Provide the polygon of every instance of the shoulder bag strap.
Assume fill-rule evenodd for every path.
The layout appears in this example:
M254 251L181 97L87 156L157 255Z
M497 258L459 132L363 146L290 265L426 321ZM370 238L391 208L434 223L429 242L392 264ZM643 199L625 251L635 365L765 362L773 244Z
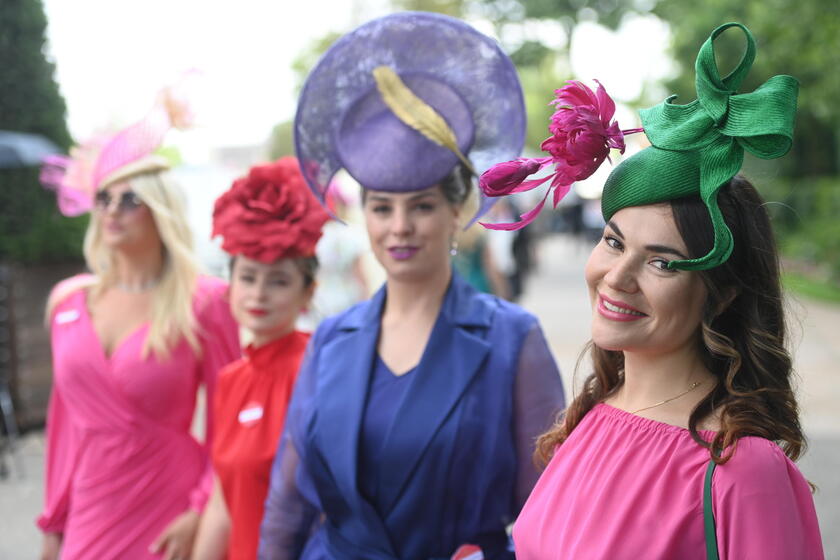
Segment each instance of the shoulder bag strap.
M707 468L704 482L703 501L704 523L706 550L706 560L719 560L718 547L717 542L712 500L712 479L716 464L714 460L710 460Z

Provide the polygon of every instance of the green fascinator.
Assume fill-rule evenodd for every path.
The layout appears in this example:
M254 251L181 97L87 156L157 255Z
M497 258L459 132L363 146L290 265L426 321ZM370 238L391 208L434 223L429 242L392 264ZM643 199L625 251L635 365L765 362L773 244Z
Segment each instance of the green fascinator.
M746 150L763 159L778 158L787 153L791 146L799 82L791 76L779 75L771 78L753 92L737 93L753 62L756 50L754 38L746 27L738 23L728 23L716 28L700 49L696 61L696 81L697 99L685 105L675 104L673 95L657 106L639 112L644 130L652 145L624 161L613 170L606 182L602 197L602 214L607 221L621 208L658 203L691 195L699 194L708 209L714 230L714 246L707 255L695 259L670 261L668 267L686 270L706 270L717 266L729 259L733 246L732 234L725 223L717 202L718 191L740 170ZM738 66L724 78L720 77L714 54L714 40L726 30L733 27L741 29L746 37L746 49Z

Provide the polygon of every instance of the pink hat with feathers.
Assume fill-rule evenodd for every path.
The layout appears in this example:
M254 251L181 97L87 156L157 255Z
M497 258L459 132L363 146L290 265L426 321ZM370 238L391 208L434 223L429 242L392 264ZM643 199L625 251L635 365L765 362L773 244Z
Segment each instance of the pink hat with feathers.
M59 209L64 216L78 216L92 210L95 192L138 174L164 170L170 168L170 162L164 157L155 153L160 147L167 132L172 128L185 129L192 125L194 116L186 97L186 82L195 72L188 72L175 85L164 88L159 94L153 107L143 119L111 135L96 135L84 143L71 149L69 156L53 155L45 158L40 177L43 186L56 192Z

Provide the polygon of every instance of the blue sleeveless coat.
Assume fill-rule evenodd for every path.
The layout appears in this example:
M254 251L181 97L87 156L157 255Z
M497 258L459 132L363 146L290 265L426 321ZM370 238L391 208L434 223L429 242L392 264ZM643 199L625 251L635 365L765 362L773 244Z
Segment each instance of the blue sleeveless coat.
M504 531L517 515L538 475L531 461L535 437L549 426L564 403L562 383L536 318L517 306L475 290L454 273L424 353L400 403L372 403L367 400L386 292L385 286L371 299L323 322L311 339L300 373L275 462L261 531L260 558L375 560L448 558L462 543L481 544L487 558L512 558ZM359 490L360 427L367 406L397 406L392 425L388 427L379 461L376 503L371 503Z

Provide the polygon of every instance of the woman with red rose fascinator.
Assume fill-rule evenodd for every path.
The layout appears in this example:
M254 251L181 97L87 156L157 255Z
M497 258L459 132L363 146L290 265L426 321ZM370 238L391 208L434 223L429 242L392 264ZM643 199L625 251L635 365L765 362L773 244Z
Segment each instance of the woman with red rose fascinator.
M321 323L311 340L302 364L273 469L260 538L259 558L369 560L466 557L512 558L506 528L514 519L539 474L531 459L536 437L564 405L561 379L536 318L521 308L473 289L451 269L451 241L469 217L463 207L471 185L467 169L486 169L495 157L516 157L523 145L525 116L520 86L513 65L496 43L459 20L434 14L407 12L371 21L337 41L308 77L301 96L295 125L298 158L309 185L320 199L335 172L342 167L362 185L363 211L373 252L386 272L386 283L373 298Z
M60 210L71 215L92 211L83 249L91 273L71 278L55 286L48 305L48 320L51 331L54 381L47 421L46 500L38 525L45 532L42 559L120 558L124 559L188 559L200 515L212 487L212 471L208 449L213 433L208 428L206 444L198 443L190 433L199 384L213 397L218 369L240 356L237 329L225 297L227 286L219 280L199 275L180 193L166 172L168 161L155 153L169 127L184 124L185 116L177 88L165 91L151 112L142 120L112 136L100 138L74 152L71 158L51 159L41 179L57 191Z
M219 376L214 408L215 435L212 454L216 477L214 490L203 516L193 558L197 560L223 559L242 560L255 558L271 466L293 388L309 335L295 329L296 319L312 300L318 263L314 250L329 217L307 186L295 158L288 157L271 164L255 166L216 201L213 219L213 235L223 236L222 248L232 256L230 295L231 310L238 323L252 334L252 342L245 348L245 357L223 369Z
M696 61L697 100L680 106L671 99L640 114L645 134L652 144L616 167L606 181L601 204L606 227L587 264L585 274L593 309L590 354L594 370L557 425L539 439L538 459L549 462L512 531L518 559L537 560L552 558L620 559L716 559L811 560L824 558L810 486L793 462L805 448L792 381L776 245L764 201L751 184L739 174L745 150L766 159L784 156L791 144L798 84L791 76L774 76L753 92L737 93L755 57L754 39L744 26L731 22L716 29L702 47ZM561 190L587 174L576 174L582 166L594 170L612 147L623 148L623 136L612 118L612 103L600 85L596 95L577 82L558 90L560 122L548 147L560 178L554 187ZM721 79L715 60L714 40L727 29L741 30L746 36L746 52L734 71ZM528 162L510 162L488 171L481 183L494 195L523 188L524 174L510 172Z

